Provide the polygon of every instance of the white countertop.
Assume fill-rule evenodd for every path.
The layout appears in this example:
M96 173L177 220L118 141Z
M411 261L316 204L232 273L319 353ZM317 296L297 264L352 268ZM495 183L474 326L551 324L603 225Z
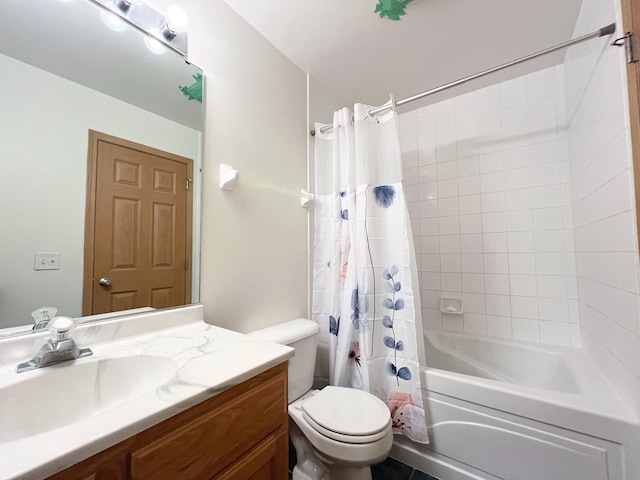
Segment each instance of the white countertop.
M292 357L294 350L288 347L261 341L236 332L213 326L198 320L176 326L92 345L80 344L91 347L94 355L74 362L90 362L120 357L143 356L155 356L168 358L177 363L177 372L159 388L132 399L127 399L111 409L60 428L14 440L0 442L0 479L40 479L58 472L177 414ZM15 373L15 365L0 365L0 393L11 392L10 386L38 375L47 375L47 368L73 368L72 362L53 367L49 367L19 374ZM42 408L47 408L47 391L33 392ZM60 387L66 388L69 396L74 396L74 384ZM56 415L54 409L49 414Z

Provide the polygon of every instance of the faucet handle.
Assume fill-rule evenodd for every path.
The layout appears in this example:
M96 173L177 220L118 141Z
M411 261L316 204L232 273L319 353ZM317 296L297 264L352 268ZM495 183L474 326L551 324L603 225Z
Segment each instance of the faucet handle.
M73 318L65 316L60 316L52 319L49 324L48 328L51 333L51 340L58 342L69 339L71 331L76 328L77 322Z

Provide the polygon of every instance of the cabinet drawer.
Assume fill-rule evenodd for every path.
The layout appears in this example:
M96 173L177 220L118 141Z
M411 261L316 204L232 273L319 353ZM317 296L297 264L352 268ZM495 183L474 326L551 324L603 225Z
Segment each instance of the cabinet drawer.
M216 480L281 480L288 478L288 462L286 461L288 445L288 439L285 432L276 433L271 435L258 446L226 470L216 477Z
M133 452L131 456L131 477L138 480L187 478L192 479L209 479L235 461L287 422L286 389L282 389L282 378L274 378L252 390L244 393L226 404L213 409L199 418L181 427L144 447Z

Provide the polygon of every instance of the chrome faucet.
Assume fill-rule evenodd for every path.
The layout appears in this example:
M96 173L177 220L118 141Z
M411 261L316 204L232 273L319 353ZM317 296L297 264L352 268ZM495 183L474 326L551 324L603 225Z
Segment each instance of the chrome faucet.
M70 335L71 331L77 326L75 320L69 317L55 317L49 323L48 329L51 333L51 338L45 343L31 360L17 365L17 373L23 372L91 355L93 352L88 348L79 348Z
M41 307L32 312L31 315L33 318L35 323L31 330L41 330L47 328L51 319L52 319L56 316L57 310L55 307Z

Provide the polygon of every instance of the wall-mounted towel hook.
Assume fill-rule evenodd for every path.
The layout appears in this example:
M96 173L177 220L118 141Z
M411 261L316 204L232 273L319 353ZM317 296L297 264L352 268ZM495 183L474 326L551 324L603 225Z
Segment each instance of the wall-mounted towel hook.
M232 169L234 168L230 166L225 164L220 164L220 188L229 191L233 191L238 180L239 174L238 170Z
M301 207L305 208L309 208L311 207L313 203L314 197L313 193L311 193L305 190L306 189L301 189L300 196Z
M238 182L241 180L243 185L252 186L264 190L287 195L296 196L300 199L300 205L304 208L308 208L313 204L314 195L303 188L299 193L293 190L267 184L257 180L244 176L240 179L239 171L226 164L220 164L220 187L222 190L233 191Z

